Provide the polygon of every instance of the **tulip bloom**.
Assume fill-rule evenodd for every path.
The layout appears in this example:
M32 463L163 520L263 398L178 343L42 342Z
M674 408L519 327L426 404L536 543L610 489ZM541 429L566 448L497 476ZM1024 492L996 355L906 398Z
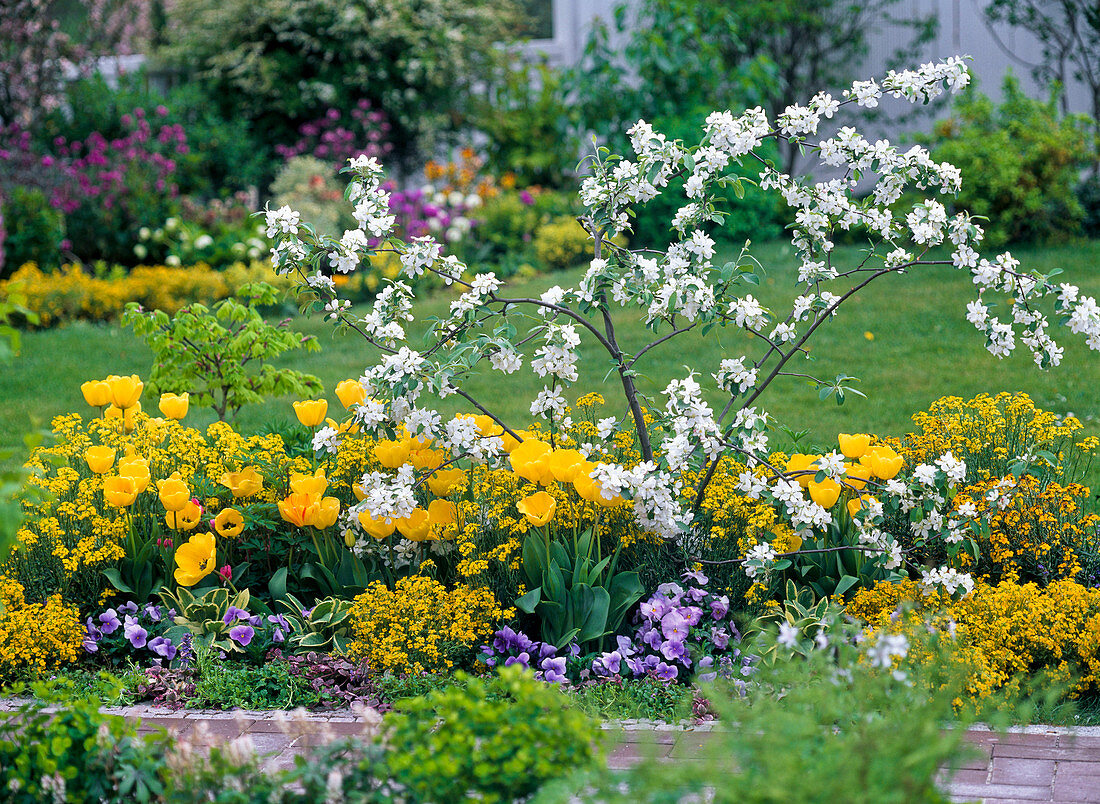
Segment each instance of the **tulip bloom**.
M559 449L553 451L549 460L549 470L556 481L570 483L576 478L578 472L582 469L586 459L577 449Z
M873 473L871 468L862 464L847 464L845 481L857 491L861 491L865 488L867 481L871 479Z
M142 492L150 485L151 477L147 460L140 455L129 455L118 460L118 471L120 475L129 477L133 479L138 493Z
M85 452L85 459L92 472L98 474L106 473L113 466L116 454L115 449L107 446L94 446L88 448Z
M865 497L861 495L848 501L847 508L849 515L854 517L858 512L864 508L866 499L868 505L876 501L874 497Z
M137 489L133 478L126 476L107 477L104 482L104 497L107 503L120 508L132 505L139 493Z
M432 470L436 469L444 463L446 459L445 453L441 450L423 449L410 451L409 456L409 460L416 469L421 470L427 469Z
M510 462L514 473L520 477L533 483L545 484L554 478L550 473L549 461L551 454L551 447L546 443L532 439L528 439L513 449L510 455Z
M429 504L427 509L429 521L433 534L438 537L438 532L456 524L457 520L457 508L453 502L438 499L433 501Z
M312 428L318 426L324 422L328 405L327 400L322 399L318 400L297 401L293 403L293 408L298 419L304 426Z
M81 385L81 391L85 400L90 406L102 408L111 403L111 397L110 386L104 381L90 381L86 382Z
M407 462L410 452L409 442L405 440L400 441L392 440L381 440L375 446L373 452L374 456L383 467L390 469L395 469Z
M224 538L232 538L240 535L244 528L244 518L240 511L232 507L228 507L219 512L214 521L214 527L217 533Z
M882 480L889 480L896 476L904 464L904 459L888 446L878 446L869 451L872 472Z
M556 509L556 500L544 490L520 500L517 504L517 510L526 517L529 523L537 527L545 526L552 518Z
M134 406L138 401L142 393L144 385L137 374L127 376L110 375L105 382L109 387L111 402L120 409L124 410Z
M358 520L363 530L375 539L379 541L393 534L396 527L394 522L383 519L375 519L365 510L358 513Z
M431 534L431 524L427 510L418 507L407 517L397 519L396 526L398 531L410 541L420 542L428 539Z
M169 528L177 530L189 531L194 529L202 519L203 509L194 499L190 499L180 511L168 511L165 516L165 521Z
M136 415L142 411L142 407L139 401L132 406L124 410L119 408L112 404L106 408L103 415L105 419L117 419L121 420L124 430L128 433L133 431L136 425Z
M163 415L170 419L179 420L183 419L187 415L189 408L189 393L183 393L178 395L171 393L166 393L161 395L159 403L159 408Z
M179 547L175 554L175 561L177 568L174 573L175 581L181 586L193 586L216 568L216 548L214 535L209 533L201 533L193 536L184 544Z
M313 495L318 499L323 495L327 489L328 483L323 468L318 468L314 474L292 473L289 483L292 493L307 494Z
M221 476L219 483L231 490L234 498L247 497L257 494L263 489L263 478L254 467L250 466L236 472L226 473Z
M190 490L177 471L171 476L164 480L157 481L160 501L168 512L179 512L191 501L191 494Z
M438 470L428 477L427 484L432 493L438 497L444 497L451 493L454 489L465 477L465 472L460 469L451 469L447 470Z
M809 484L809 491L811 499L823 508L828 509L835 505L840 495L841 487L837 481L831 478L826 478L819 483L811 480Z
M362 404L366 399L366 389L362 386L358 380L348 379L337 384L335 390L336 395L342 405L346 410L351 408L352 406Z
M311 494L295 492L291 494L286 498L277 502L278 510L284 520L298 527L304 527L313 525L317 518L319 511L319 496Z
M472 417L475 423L481 436L488 437L501 436L504 432L502 427L490 416L483 414Z
M870 445L871 436L867 434L858 434L852 435L842 433L838 435L838 442L842 452L847 458L854 459L860 458L868 449Z
M318 504L318 511L314 518L313 526L319 529L324 529L330 527L335 524L339 517L341 506L338 498L329 496L321 499Z
M814 464L817 460L819 456L796 453L790 456L786 466L787 473L804 472L811 472L807 474L801 474L794 478L804 489L808 488L810 483L813 479Z

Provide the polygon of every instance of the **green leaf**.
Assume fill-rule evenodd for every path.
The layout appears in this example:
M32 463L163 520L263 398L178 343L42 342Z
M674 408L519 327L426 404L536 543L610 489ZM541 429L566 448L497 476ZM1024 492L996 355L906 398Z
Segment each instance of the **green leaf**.
M522 611L528 614L533 614L536 608L541 601L541 587L536 587L515 600L515 606Z

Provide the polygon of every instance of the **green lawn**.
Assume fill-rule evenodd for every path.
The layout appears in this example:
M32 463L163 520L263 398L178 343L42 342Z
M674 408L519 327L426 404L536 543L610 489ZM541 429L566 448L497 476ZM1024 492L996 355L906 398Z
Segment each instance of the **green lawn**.
M790 366L792 370L828 378L842 372L859 377L867 399L851 397L844 406L818 401L816 392L801 381L783 378L760 400L782 426L808 430L819 443L831 443L838 431L900 434L907 429L911 415L942 395L971 396L981 392L1026 391L1045 409L1075 413L1095 432L1100 415L1100 359L1067 331L1056 333L1067 350L1063 366L1045 373L1037 370L1022 347L1010 360L998 361L984 350L982 339L965 320L965 304L972 292L968 274L937 266L908 276L883 278L841 309L836 319L821 329L812 345L814 360ZM112 373L148 373L151 357L143 343L118 326L76 325L26 334L23 355L7 368L0 392L0 444L17 444L25 431L48 425L52 416L72 410L87 411L78 387L82 381ZM669 380L693 368L705 377L716 368L720 359L756 349L749 336L730 330L701 338L691 332L649 353L639 362L641 390L660 405L659 392ZM326 322L298 319L294 326L321 337L321 354L288 354L286 363L317 374L325 382L331 404L338 405L331 390L340 379L356 376L374 358L358 336L334 336ZM1027 267L1064 269L1064 280L1080 284L1086 293L1100 294L1100 241L1053 248L1025 248L1014 251ZM527 369L505 381L493 371L466 387L492 409L521 424L530 417L526 408L540 384ZM754 250L768 272L758 294L765 304L775 303L777 311L789 305L795 261L787 244L771 243ZM607 366L594 343L584 345L581 379L573 395L601 389L612 405L619 387L614 376L604 383ZM293 418L289 398L242 411L238 425L251 429L271 420ZM626 350L638 349L648 335L634 314L619 310L615 320ZM517 282L516 295L533 295L554 284L573 285L579 270ZM451 297L442 293L421 303L420 315L444 314ZM192 413L187 422L197 426L213 419L204 411ZM844 248L838 264L857 259L856 249ZM439 405L447 411L459 409L454 396ZM155 400L146 399L147 408L155 409Z

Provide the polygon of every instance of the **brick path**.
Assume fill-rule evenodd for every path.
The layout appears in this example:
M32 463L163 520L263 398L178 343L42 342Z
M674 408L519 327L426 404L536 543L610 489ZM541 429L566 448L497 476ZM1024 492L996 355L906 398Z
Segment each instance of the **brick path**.
M946 787L954 801L1005 804L1012 802L1061 802L1077 804L1100 803L1100 728L1064 729L1052 727L1029 727L1003 735L972 729L967 738L980 755L957 768ZM361 735L374 729L367 714L346 711L330 714L293 714L288 718L286 713L202 710L169 710L138 706L104 710L141 722L140 731L147 733L162 728L179 739L188 739L198 747L226 743L247 735L257 753L265 757L270 768L292 765L294 756L307 748L340 737ZM604 724L611 737L607 760L612 768L626 768L642 759L652 758L672 762L697 762L701 750L712 737L711 724L685 727L644 723ZM9 708L13 702L0 700L0 710Z

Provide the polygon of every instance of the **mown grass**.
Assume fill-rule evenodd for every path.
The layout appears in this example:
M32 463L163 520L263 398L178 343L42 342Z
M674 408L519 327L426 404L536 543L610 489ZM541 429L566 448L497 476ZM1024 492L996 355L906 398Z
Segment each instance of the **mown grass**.
M781 427L808 431L806 443L831 444L837 432L865 431L898 436L910 427L910 416L943 395L972 396L982 392L1025 391L1043 408L1077 415L1094 432L1100 420L1100 359L1066 330L1056 333L1067 350L1063 366L1048 372L1038 371L1024 350L1001 362L986 353L981 338L965 320L965 305L973 293L968 275L946 267L935 267L871 284L814 337L810 360L791 361L790 370L829 379L840 373L857 376L867 399L849 396L844 406L818 400L816 390L800 379L780 378L760 400ZM53 416L70 411L88 412L78 388L82 381L112 373L148 374L152 356L141 341L116 325L77 324L26 334L23 355L6 368L0 390L0 445L18 444L26 431L47 425ZM705 380L723 357L756 352L757 344L744 333L717 330L705 338L690 332L645 355L639 362L639 388L655 407L663 404L660 393L670 379L694 370ZM280 363L312 372L323 380L332 405L338 405L331 390L339 380L355 376L376 357L357 335L335 336L327 322L298 318L292 326L320 337L321 353L290 353ZM1100 294L1100 241L1055 247L1018 249L1015 253L1027 267L1064 270L1064 281L1080 284L1086 293ZM522 423L530 418L527 408L541 384L527 369L505 379L494 371L475 378L465 387L479 400L511 421ZM788 244L770 243L753 250L768 272L756 295L766 304L782 311L793 299L795 260ZM621 388L615 375L605 379L609 364L597 343L582 344L581 377L572 395L600 389L614 408L621 409ZM275 399L243 411L237 424L246 430L293 417L289 399ZM624 349L634 351L652 337L634 312L618 310L614 317ZM517 282L516 295L534 295L553 285L571 286L579 277L579 269ZM418 317L445 314L451 295L441 293L419 303ZM200 426L214 419L209 411L194 411L187 422ZM859 259L858 248L840 248L840 265ZM453 396L438 405L447 412L461 410L462 400ZM146 399L146 407L155 409L155 399ZM777 443L788 440L781 430Z

